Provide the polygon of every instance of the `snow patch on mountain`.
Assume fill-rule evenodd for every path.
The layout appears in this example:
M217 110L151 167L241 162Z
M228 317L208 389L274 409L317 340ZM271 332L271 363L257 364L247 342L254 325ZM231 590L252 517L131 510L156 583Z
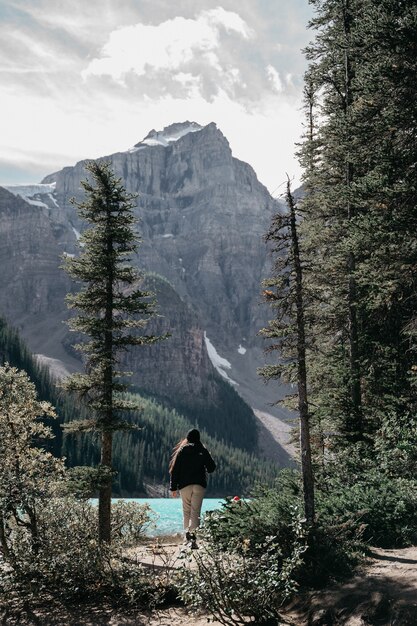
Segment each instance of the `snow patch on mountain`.
M203 127L195 122L187 122L174 124L166 127L161 131L152 130L142 141L135 145L136 146L129 151L131 152L146 147L161 146L165 147L177 141L182 137L190 133L202 131Z
M48 196L48 197L54 205L56 208L60 208L58 204L52 194L53 193L49 193ZM53 183L54 185L56 184L54 183Z
M25 200L30 205L48 209L49 208L45 203L38 200L34 200L28 197L25 198L21 196L18 194L21 198Z
M60 208L53 196L55 189L56 183L54 182L49 184L12 184L4 187L11 193L16 196L21 198L31 205L43 208L50 209L51 206L40 200L39 197L47 197L51 204L58 208Z
M227 369L231 370L231 363L226 359L220 356L211 342L207 336L206 331L204 331L204 336L206 347L210 360L215 368L223 378L224 378L230 383L234 385L240 385L236 381L232 380L224 370Z
M26 200L38 194L40 195L47 194L52 194L55 190L56 182L49 184L14 184L3 187L9 191L9 192Z
M78 243L80 247L84 247L85 245L84 243L80 241L80 239L81 235L79 231L72 226L72 229L76 237Z
M247 350L241 345L239 345L239 348L237 350L239 354L243 355L245 354Z

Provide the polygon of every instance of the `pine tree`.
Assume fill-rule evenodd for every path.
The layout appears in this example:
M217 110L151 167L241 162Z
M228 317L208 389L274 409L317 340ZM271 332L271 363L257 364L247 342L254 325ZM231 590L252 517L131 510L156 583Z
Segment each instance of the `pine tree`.
M94 431L101 434L101 456L99 468L99 515L98 528L100 541L110 542L111 497L113 468L112 463L113 432L131 429L131 423L122 418L123 411L135 409L134 405L119 394L126 389L126 371L119 371L117 367L121 352L129 347L152 343L162 338L143 334L143 330L150 317L155 314L155 304L150 293L138 288L139 273L131 264L131 256L136 252L139 239L134 230L136 220L132 209L134 196L127 194L121 182L112 172L107 162L91 162L85 167L91 178L81 182L86 194L86 201L76 204L80 216L91 225L82 236L83 250L78 258L66 258L65 267L70 275L85 286L79 291L68 296L69 307L80 310L80 314L70 320L70 328L88 336L89 340L78 344L75 348L83 353L85 361L85 373L72 375L66 383L66 388L81 395L87 403L92 415L88 419L72 422L71 427L73 431Z
M363 305L363 330L362 381L366 422L375 442L378 461L391 473L416 472L416 454L412 443L417 425L416 415L417 403L414 366L417 358L415 327L415 313L417 309L417 190L415 172L417 160L417 112L415 104L417 93L415 77L417 72L417 7L413 1L395 2L391 0L364 0L360 36L364 44L356 73L357 88L361 94L351 114L355 127L355 166L358 171L355 192L360 212L350 239L362 257L356 273L359 292Z
M305 95L308 133L301 154L301 162L306 168L305 182L307 195L303 205L306 227L302 229L306 250L311 251L312 262L309 279L317 297L316 318L316 334L320 334L326 354L322 362L321 374L327 378L330 385L337 380L339 390L334 396L334 402L328 408L333 414L337 427L348 441L360 441L363 437L364 426L363 422L358 300L356 270L358 261L356 251L349 240L350 229L356 218L358 210L354 189L357 173L353 159L355 130L352 120L352 112L358 97L355 80L361 46L355 38L360 0L315 0L311 3L316 7L316 16L310 25L318 31L315 41L306 50L307 58L311 61L306 77Z
M306 76L307 133L301 152L306 193L302 206L304 218L300 226L303 247L310 259L306 282L315 299L312 309L314 343L307 356L311 397L316 405L314 419L324 421L334 451L338 454L345 448L345 461L359 467L362 462L385 462L386 456L392 456L391 472L413 461L411 451L405 455L407 433L415 433L415 332L417 245L415 165L417 161L416 121L416 47L417 10L412 0L312 0L317 13L311 25L317 32L315 40L306 52L310 63ZM355 446L359 455L351 453Z
M300 446L305 516L310 525L314 520L314 484L310 438L310 420L308 402L306 360L306 332L305 313L306 307L303 280L303 263L301 257L297 221L297 209L288 179L286 197L288 212L275 214L265 240L273 244L274 263L273 268L274 276L263 281L264 289L263 294L265 299L272 307L275 313L275 318L271 320L266 328L261 329L260 334L266 338L275 340L266 350L275 352L279 351L281 362L259 368L260 375L267 381L271 379L280 379L284 374L292 382L297 383L298 395L298 408L300 419Z

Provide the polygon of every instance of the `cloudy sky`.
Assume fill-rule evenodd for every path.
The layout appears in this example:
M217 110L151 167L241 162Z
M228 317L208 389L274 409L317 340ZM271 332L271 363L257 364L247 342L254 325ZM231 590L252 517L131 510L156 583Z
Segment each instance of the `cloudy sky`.
M85 158L93 158L128 149L154 129L158 130L174 122L189 120L204 124L214 121L228 139L235 156L252 164L260 180L273 192L284 180L286 172L299 181L300 171L294 155L294 144L302 133L301 90L305 62L301 51L313 34L305 29L312 12L306 0L0 0L0 184L19 182L39 182L45 175Z

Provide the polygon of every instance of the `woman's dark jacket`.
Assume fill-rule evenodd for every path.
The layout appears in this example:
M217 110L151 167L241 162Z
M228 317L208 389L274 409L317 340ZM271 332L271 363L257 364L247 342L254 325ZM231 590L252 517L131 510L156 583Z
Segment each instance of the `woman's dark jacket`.
M185 444L179 451L171 474L170 487L170 491L177 491L191 484L196 484L207 487L207 478L206 474L214 471L216 466L208 450L200 442L195 444L189 443Z

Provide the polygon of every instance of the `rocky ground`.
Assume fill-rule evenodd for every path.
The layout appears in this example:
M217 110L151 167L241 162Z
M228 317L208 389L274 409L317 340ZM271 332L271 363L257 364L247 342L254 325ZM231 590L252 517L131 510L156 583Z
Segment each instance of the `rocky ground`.
M294 626L417 626L417 547L390 550L374 549L363 568L349 581L298 599L282 614L282 624ZM107 606L87 601L82 606L68 607L55 602L50 604L36 607L27 605L15 613L0 607L0 625L9 626L19 625L48 626L202 626L207 624L210 616L206 614L194 615L181 606L173 606L149 612L132 610L128 611L121 607ZM131 555L138 558L150 568L150 572L160 571L169 578L171 570L182 565L180 537L173 537L161 542L153 542ZM213 621L214 626L219 626L219 622Z

